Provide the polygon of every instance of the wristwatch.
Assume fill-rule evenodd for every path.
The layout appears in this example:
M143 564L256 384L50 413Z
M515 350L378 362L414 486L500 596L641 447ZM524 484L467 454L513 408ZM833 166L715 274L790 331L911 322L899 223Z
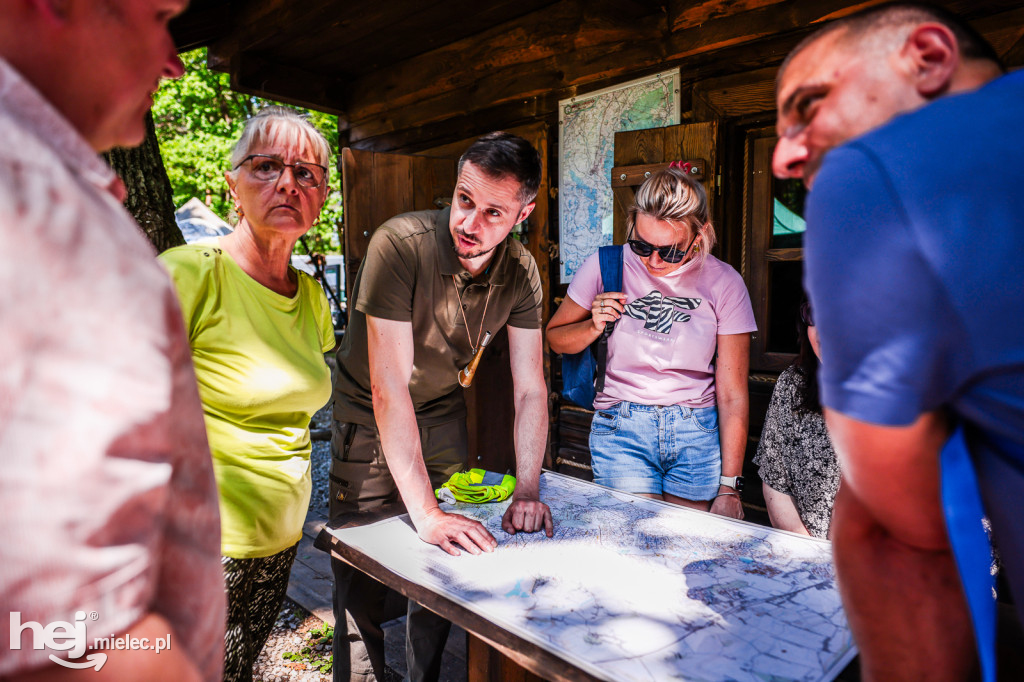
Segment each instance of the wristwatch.
M720 476L720 484L723 485L734 488L737 492L741 492L743 490L744 480L742 476L734 476L732 477Z

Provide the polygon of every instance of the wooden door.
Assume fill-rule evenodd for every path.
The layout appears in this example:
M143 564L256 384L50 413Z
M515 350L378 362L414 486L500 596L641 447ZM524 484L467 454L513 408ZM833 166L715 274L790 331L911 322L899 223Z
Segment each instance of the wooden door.
M455 187L456 161L452 159L381 153L345 148L341 154L344 230L344 249L346 261L346 294L350 292L373 231L386 220L405 212L440 208L439 201L450 201Z
M718 146L719 126L717 120L636 131L615 133L613 181L614 207L613 219L615 243L625 243L626 212L636 190L623 188L617 180L623 174L629 175L629 167L641 167L638 185L642 182L644 172L656 170L674 161L700 161L703 165L697 175L707 191L713 225L721 225L717 211L720 211L721 172L718 165ZM724 237L719 230L719 242Z
M342 151L342 178L344 202L344 235L346 266L346 291L350 292L373 231L391 217L408 211L436 209L450 202L455 187L457 157L463 149L455 150L455 158L381 153L347 148ZM470 466L501 472L515 469L513 430L514 424L513 386L509 358L507 331L503 326L489 345L481 361L472 387L466 391L467 424L469 440ZM354 306L356 302L349 297L349 305Z
M744 274L747 282L759 331L753 339L751 350L751 370L757 372L780 372L794 362L799 349L796 320L803 295L803 206L806 190L801 180L780 180L772 176L771 159L777 139L773 128L760 128L748 132L745 139L746 183L744 214L744 260L747 270Z

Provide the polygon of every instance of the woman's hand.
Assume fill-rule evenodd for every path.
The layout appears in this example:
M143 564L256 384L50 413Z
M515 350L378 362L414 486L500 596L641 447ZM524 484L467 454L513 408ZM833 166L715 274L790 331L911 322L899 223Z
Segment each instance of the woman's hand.
M614 322L620 318L625 306L626 298L625 294L618 292L604 292L597 295L592 303L591 314L593 324L595 329L600 332L604 330L607 323Z
M589 310L567 296L552 316L546 327L547 339L550 349L558 353L580 353L600 337L607 323L617 321L623 313L627 296L619 292L602 292L595 297Z
M718 496L713 500L710 510L711 513L720 515L740 520L744 518L744 514L742 506L742 502L738 492L730 487L722 485L720 487Z

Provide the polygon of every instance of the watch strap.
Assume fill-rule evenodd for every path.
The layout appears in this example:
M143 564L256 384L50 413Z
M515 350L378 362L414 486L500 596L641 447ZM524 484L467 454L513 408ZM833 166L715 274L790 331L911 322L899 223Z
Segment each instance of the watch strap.
M720 476L720 484L739 490L742 484L743 476L731 476L733 477Z

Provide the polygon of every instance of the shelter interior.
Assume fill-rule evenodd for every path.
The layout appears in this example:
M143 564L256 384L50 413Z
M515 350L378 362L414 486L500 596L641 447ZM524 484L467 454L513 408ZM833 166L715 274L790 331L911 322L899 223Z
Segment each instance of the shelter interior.
M180 50L208 45L210 66L229 73L235 90L338 114L345 204L344 245L349 277L354 277L371 232L386 219L403 211L431 208L452 195L457 155L475 138L492 130L518 131L538 147L545 167L537 208L519 235L537 260L545 287L545 322L566 292L560 277L559 209L559 102L666 70L679 71L680 125L615 134L614 142L615 241L623 242L622 218L629 189L647 171L677 159L700 161L720 240L715 254L740 271L750 291L758 326L751 348L751 425L746 469L748 518L767 521L752 458L776 375L795 359L795 321L801 294L803 189L796 182L774 180L769 167L774 138L774 78L786 52L822 23L876 3L839 0L408 0L376 1L195 0L172 27ZM469 396L471 447L482 466L501 471L512 466L512 388L506 338L495 339ZM550 467L585 478L589 475L589 411L559 401L559 358L551 353L547 372L552 390ZM1024 64L1024 8L1018 0L956 0L942 3L971 22L1012 68Z

